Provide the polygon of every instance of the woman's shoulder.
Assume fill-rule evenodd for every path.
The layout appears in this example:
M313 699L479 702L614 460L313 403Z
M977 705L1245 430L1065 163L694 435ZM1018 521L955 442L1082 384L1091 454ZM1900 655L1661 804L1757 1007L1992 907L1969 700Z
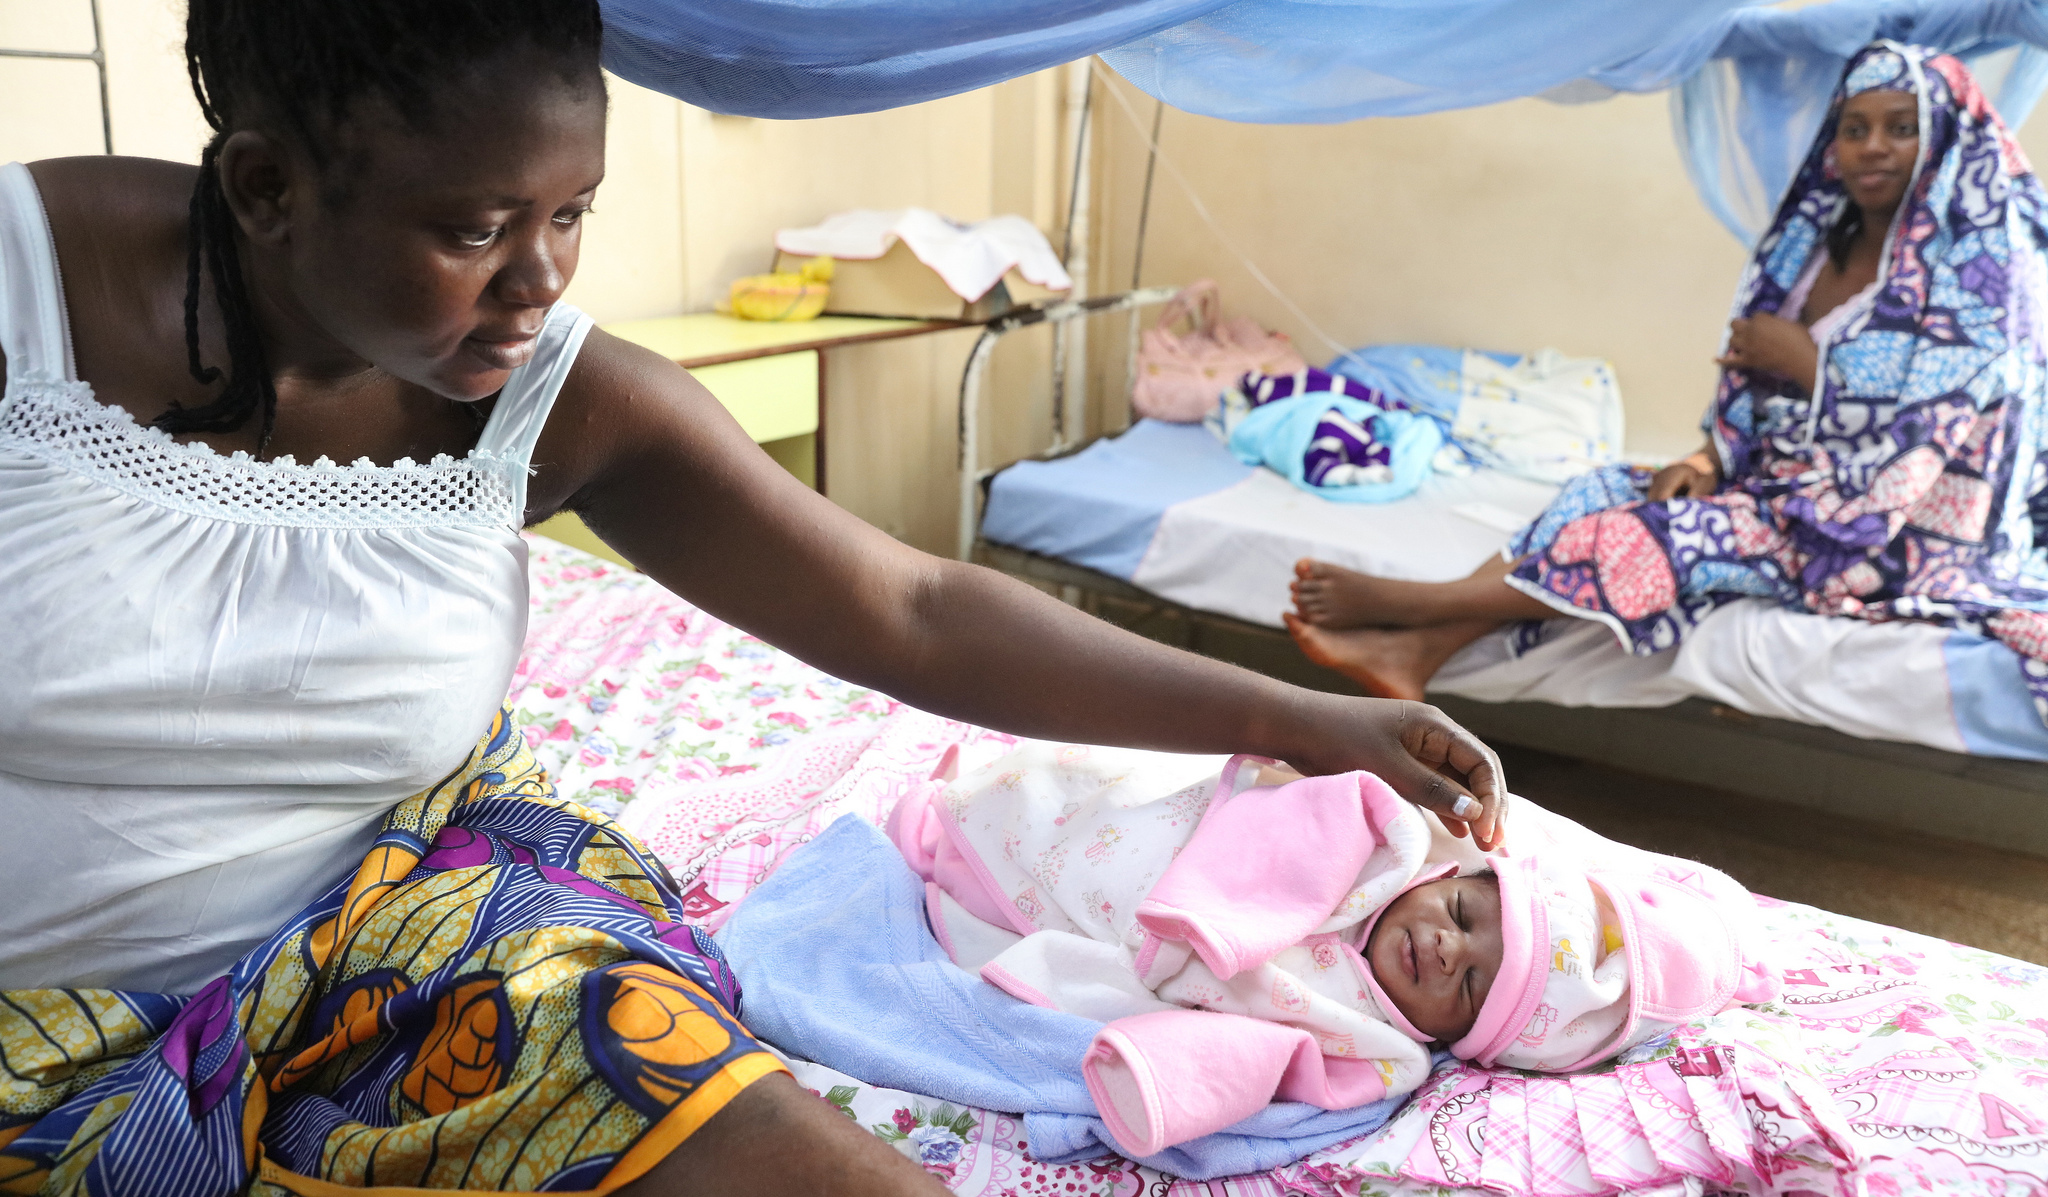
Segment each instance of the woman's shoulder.
M117 221L132 228L135 221L160 225L165 222L183 225L197 167L150 158L99 156L46 159L26 164L52 220L85 220L97 223Z
M106 348L113 346L117 358L154 355L176 363L182 356L180 314L184 282L187 217L197 166L150 159L100 156L40 160L27 164L48 223L57 262L62 274L71 332L84 371L89 357L103 373L108 371Z
M80 280L92 280L91 291L104 291L107 280L133 274L138 264L167 253L182 253L185 214L196 166L152 159L96 156L38 160L25 164L41 203L70 293ZM74 332L81 314L82 296L67 295L72 300Z

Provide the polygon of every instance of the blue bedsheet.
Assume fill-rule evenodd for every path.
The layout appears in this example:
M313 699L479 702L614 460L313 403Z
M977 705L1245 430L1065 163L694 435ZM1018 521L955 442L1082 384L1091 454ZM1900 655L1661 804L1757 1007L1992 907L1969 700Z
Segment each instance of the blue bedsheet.
M868 1082L984 1109L1023 1113L1033 1157L1055 1164L1093 1158L1116 1151L1083 1084L1079 1065L1101 1023L1019 1002L953 965L926 925L923 885L885 836L853 815L846 815L793 855L741 903L717 938L742 983L748 1029L779 1048ZM1195 1180L1265 1170L1382 1126L1403 1103L1392 1099L1353 1110L1329 1111L1295 1103L1275 1103L1234 1127L1137 1162Z
M1063 559L1125 580L1133 576L1169 507L1242 482L1255 468L1240 462L1201 424L1171 424L1145 418L1117 438L1100 440L1075 455L1051 461L1022 461L994 476L982 531L987 539Z

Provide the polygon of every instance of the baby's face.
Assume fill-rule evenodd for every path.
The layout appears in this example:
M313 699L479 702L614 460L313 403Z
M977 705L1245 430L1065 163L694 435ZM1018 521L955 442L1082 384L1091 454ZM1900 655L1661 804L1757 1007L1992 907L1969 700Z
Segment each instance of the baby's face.
M1444 1042L1455 1041L1471 1031L1500 966L1503 948L1498 882L1490 873L1476 876L1446 878L1408 890L1391 904L1375 925L1364 952L1377 983L1415 1028Z

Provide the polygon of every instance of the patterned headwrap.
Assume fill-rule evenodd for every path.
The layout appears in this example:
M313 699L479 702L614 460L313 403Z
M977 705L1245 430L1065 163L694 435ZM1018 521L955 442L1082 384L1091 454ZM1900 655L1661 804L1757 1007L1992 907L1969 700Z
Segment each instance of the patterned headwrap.
M1754 254L1736 298L1735 316L1780 313L1796 283L1850 203L1834 153L1837 129L1848 98L1873 89L1908 92L1919 100L1919 154L1911 182L1887 233L1879 284L1871 301L1848 315L1822 346L1817 395L1808 396L1803 382L1740 369L1727 369L1706 424L1733 487L1754 497L1786 539L1774 557L1787 598L1811 609L1876 618L1933 618L1996 636L2021 651L2038 698L2048 698L2048 570L2040 550L2048 524L2043 312L2048 289L2043 218L2048 201L2024 154L1958 59L1923 48L1878 41L1852 58L1812 149Z

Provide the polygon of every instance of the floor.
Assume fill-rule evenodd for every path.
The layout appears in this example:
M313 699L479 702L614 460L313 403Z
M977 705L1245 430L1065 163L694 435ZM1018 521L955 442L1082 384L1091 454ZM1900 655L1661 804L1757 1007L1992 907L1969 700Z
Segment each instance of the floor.
M2048 966L2048 860L1820 814L1796 806L1637 775L1532 750L1503 746L1499 750L1513 790L1616 840L1717 865L1754 891L1983 948Z

